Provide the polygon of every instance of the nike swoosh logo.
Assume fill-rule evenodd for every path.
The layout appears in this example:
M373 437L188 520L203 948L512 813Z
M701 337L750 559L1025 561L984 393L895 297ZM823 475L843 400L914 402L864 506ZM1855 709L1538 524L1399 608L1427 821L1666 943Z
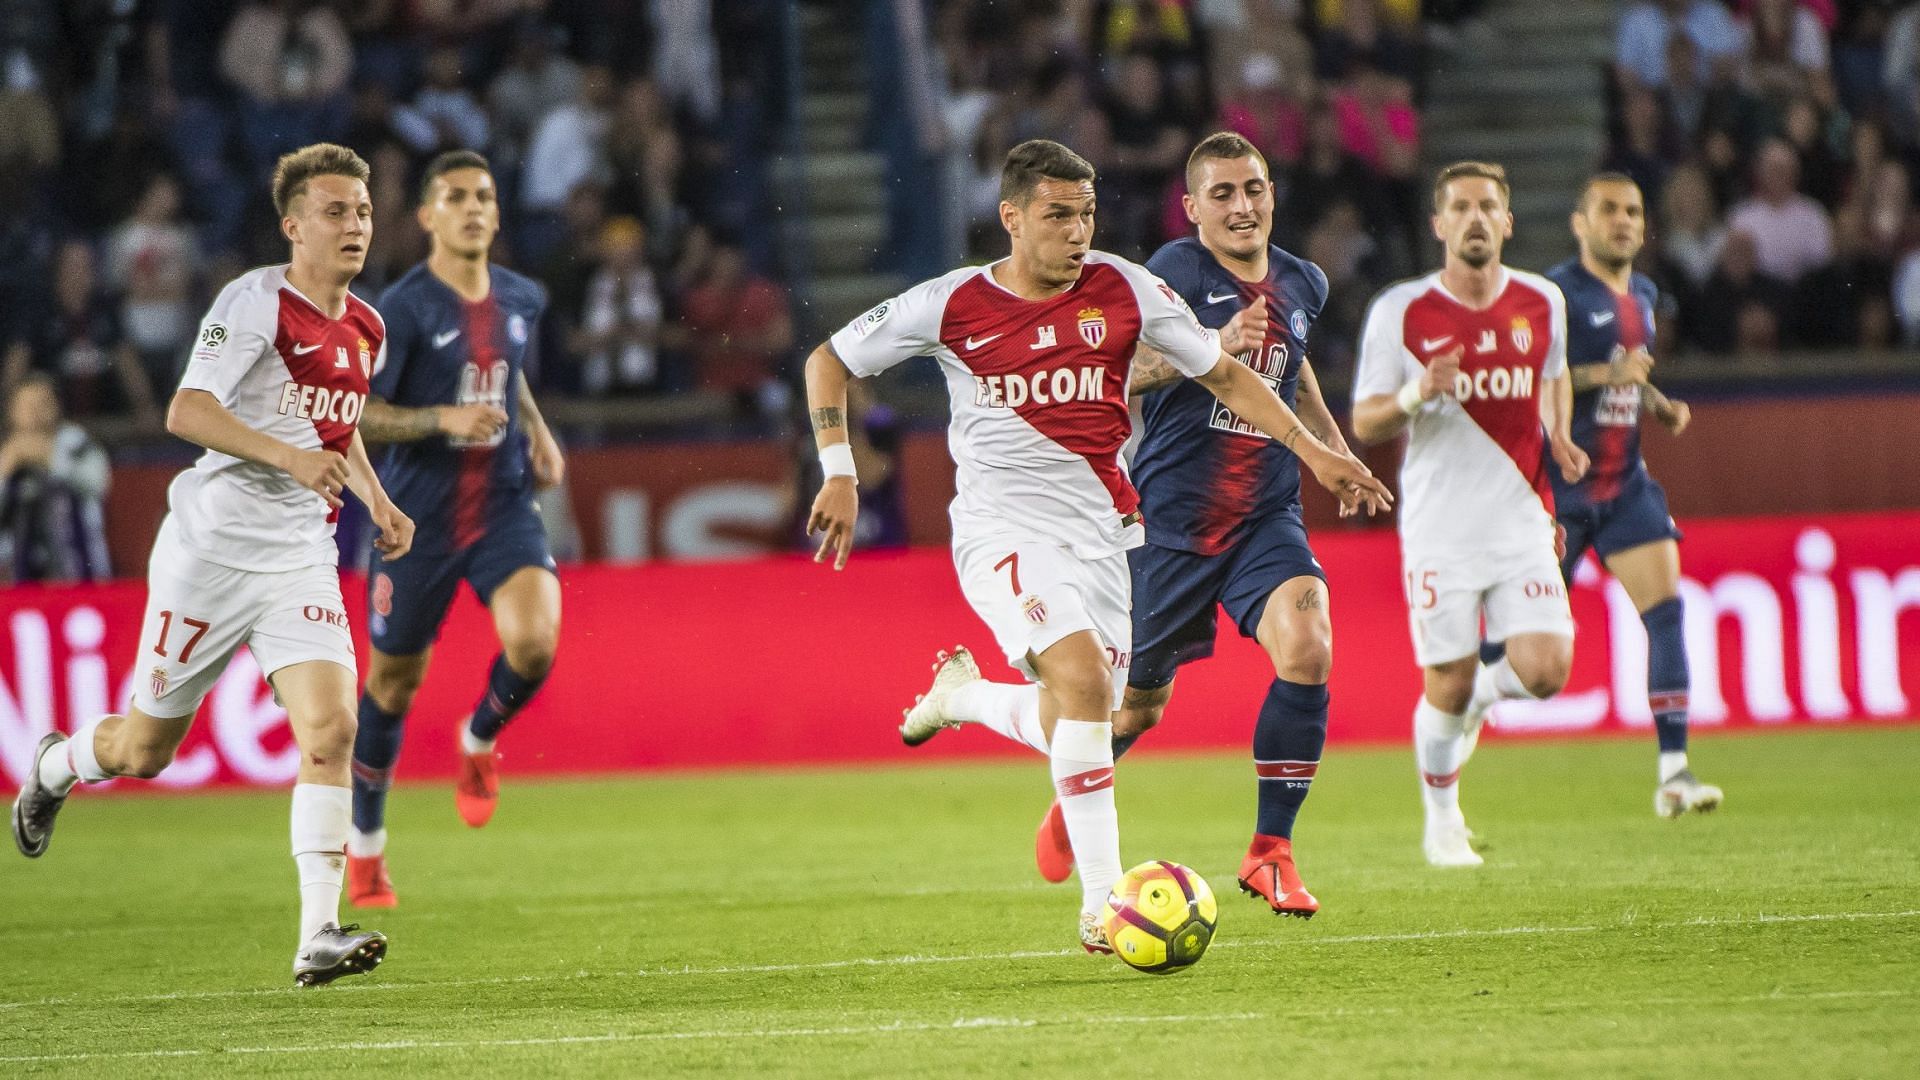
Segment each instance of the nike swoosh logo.
M1223 302L1229 299L1238 298L1238 291L1230 291L1217 294L1211 292L1205 297L1205 305L1211 305Z
M1615 312L1595 312L1590 315L1593 327L1598 327L1603 326L1613 321L1615 317Z
M1003 336L1004 332L977 339L970 337L964 342L964 346L967 351L973 351Z
M296 355L304 355L320 348L321 344L317 343L312 345L302 345L296 342L292 348L292 352Z
M1420 343L1421 351L1431 351L1440 348L1453 340L1452 336L1450 335L1434 339L1423 339Z
M1109 782L1114 773L1110 770L1099 774L1082 778L1081 785L1084 789L1094 789Z
M1283 777L1296 777L1312 775L1315 767L1309 766L1290 766L1282 765L1279 773Z
M461 331L457 328L443 333L435 334L432 339L433 347L438 348L443 347L458 337Z

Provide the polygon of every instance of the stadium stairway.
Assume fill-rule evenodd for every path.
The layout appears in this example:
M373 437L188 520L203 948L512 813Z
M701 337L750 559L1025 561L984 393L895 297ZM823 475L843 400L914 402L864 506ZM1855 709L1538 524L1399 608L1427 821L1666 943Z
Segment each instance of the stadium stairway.
M1540 271L1570 255L1573 246L1565 221L1577 188L1598 163L1605 147L1605 90L1602 64L1609 58L1621 7L1615 0L1493 0L1484 9L1481 24L1435 55L1430 65L1422 156L1429 170L1459 159L1491 160L1505 165L1512 185L1516 232L1505 260L1512 265Z
M869 96L861 19L857 5L829 0L798 5L801 70L799 109L801 140L799 155L781 159L774 173L782 207L797 207L800 226L784 233L790 262L809 269L800 297L802 337L817 337L828 333L883 298L899 292L908 283L896 275L872 272L870 264L888 232L883 155L864 147Z

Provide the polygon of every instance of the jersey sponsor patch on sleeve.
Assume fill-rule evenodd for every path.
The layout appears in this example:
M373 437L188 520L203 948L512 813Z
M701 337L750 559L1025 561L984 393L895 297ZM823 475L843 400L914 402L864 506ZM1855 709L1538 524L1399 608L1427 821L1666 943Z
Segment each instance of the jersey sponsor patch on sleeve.
M857 320L852 326L852 330L856 337L864 337L888 318L892 308L892 301L886 301L879 304Z
M222 348L228 339L228 329L223 323L213 322L205 325L202 330L192 359L216 360L219 356Z

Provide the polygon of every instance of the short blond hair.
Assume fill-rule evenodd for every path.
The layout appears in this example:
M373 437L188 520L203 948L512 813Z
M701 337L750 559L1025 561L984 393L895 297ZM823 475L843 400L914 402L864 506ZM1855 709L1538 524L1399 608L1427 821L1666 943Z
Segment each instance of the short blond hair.
M1441 210L1446 186L1457 179L1478 178L1494 181L1500 191L1503 202L1510 204L1510 189L1505 168L1498 164L1478 161L1459 161L1443 167L1437 172L1432 192L1435 212Z
M282 218L288 215L293 201L305 194L308 183L313 177L335 175L353 178L365 183L370 180L369 164L350 148L330 143L320 143L307 146L282 156L275 165L271 187L274 204Z

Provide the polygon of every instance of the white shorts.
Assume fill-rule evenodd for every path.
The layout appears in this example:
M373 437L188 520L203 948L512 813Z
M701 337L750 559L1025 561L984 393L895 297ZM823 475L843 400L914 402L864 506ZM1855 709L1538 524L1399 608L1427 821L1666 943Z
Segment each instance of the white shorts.
M1575 629L1560 568L1550 546L1542 546L1537 552L1416 557L1403 552L1404 576L1416 662L1424 668L1476 654L1482 641L1500 642L1522 633L1547 633L1572 637Z
M353 640L342 600L337 567L319 564L280 572L243 571L204 561L183 546L170 516L162 525L150 558L147 608L141 628L133 706L156 719L191 716L225 670L230 659L242 644L248 646L265 675L305 661L328 660L357 673Z
M1033 540L985 537L954 540L953 556L960 583L967 602L992 631L1009 664L1033 681L1039 681L1030 659L1071 634L1090 629L1101 639L1113 668L1113 704L1118 709L1127 681L1132 649L1131 578L1125 553L1090 560L1074 555L1067 547Z

